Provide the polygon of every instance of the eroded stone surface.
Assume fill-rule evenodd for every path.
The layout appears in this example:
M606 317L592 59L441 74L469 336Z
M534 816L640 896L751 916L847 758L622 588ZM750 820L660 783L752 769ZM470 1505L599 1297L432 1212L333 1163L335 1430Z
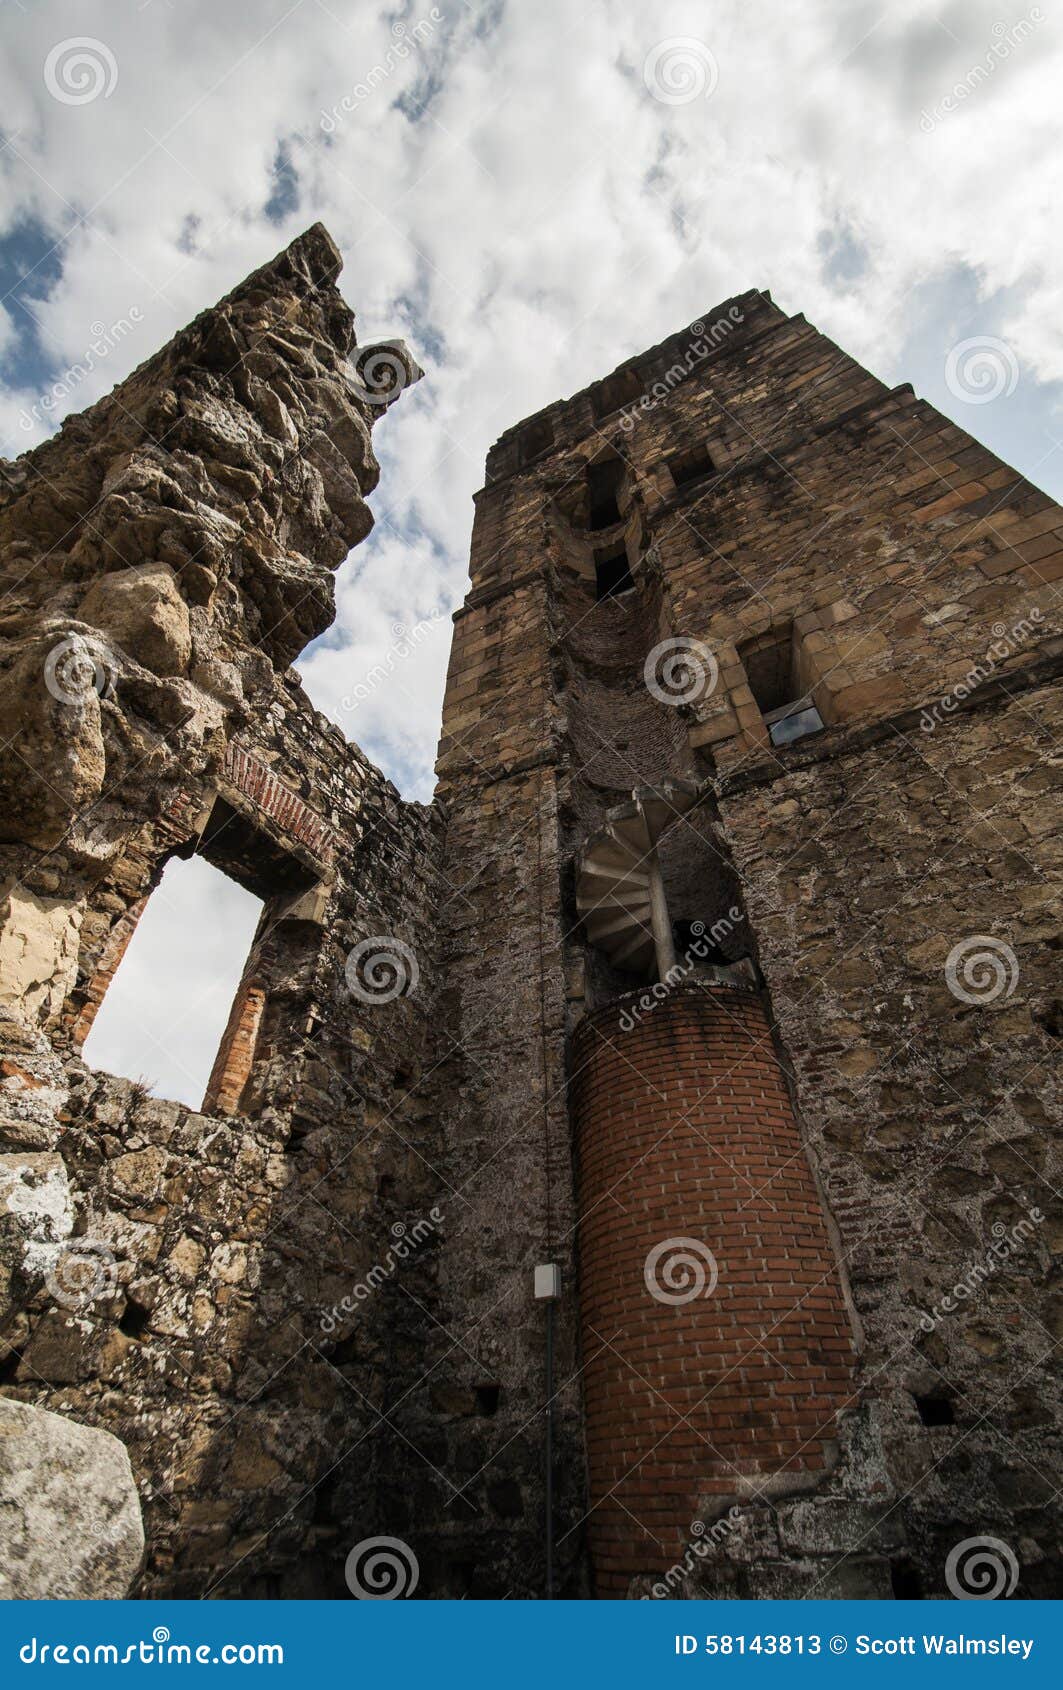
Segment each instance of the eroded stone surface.
M144 1488L148 1545L141 1594L343 1597L346 1552L374 1533L409 1542L426 1596L542 1594L544 1315L529 1291L537 1263L561 1264L555 1404L557 1591L575 1597L597 1589L584 1545L586 1357L626 1336L579 1323L581 1168L565 1093L580 1016L639 985L586 943L573 893L583 845L634 787L696 782L702 799L660 847L672 916L720 927L723 961L755 957L819 1208L858 1358L853 1400L816 1430L823 1466L806 1472L755 1357L795 1302L785 1247L753 1273L743 1391L727 1408L733 1480L683 1454L693 1548L671 1567L650 1537L629 1593L717 1597L944 1595L943 1564L958 1539L990 1530L1015 1548L1024 1596L1048 1594L1060 1559L1058 1392L1049 1374L1058 1247L1059 621L1063 512L908 389L888 391L805 322L752 293L621 370L502 437L477 502L470 595L456 621L434 806L410 805L308 701L287 663L332 617L332 572L367 529L374 425L417 372L404 350L355 348L332 242L316 228L207 312L103 401L0 476L0 569L10 608L1 676L0 855L9 1002L0 1016L0 1125L11 1171L14 1304L3 1326L4 1393L118 1435ZM76 1053L169 857L194 851L233 876L267 904L201 1111L84 1067ZM782 624L824 733L776 748L753 689L756 653ZM956 944L982 934L1013 953L1017 978L983 1002L958 998L945 977ZM711 652L715 681L669 702L651 665L677 640ZM1013 1241L1005 1269L954 1295L1002 1237ZM654 1307L640 1327L682 1345L681 1314ZM24 1274L28 1245L57 1248L52 1274ZM596 576L627 566L625 592L597 599ZM645 1440L626 1425L635 1501ZM642 1287L642 1260L615 1265Z
M126 1450L115 1436L41 1409L0 1398L0 1596L22 1600L123 1598L129 1593L143 1557L144 1539L139 1500Z

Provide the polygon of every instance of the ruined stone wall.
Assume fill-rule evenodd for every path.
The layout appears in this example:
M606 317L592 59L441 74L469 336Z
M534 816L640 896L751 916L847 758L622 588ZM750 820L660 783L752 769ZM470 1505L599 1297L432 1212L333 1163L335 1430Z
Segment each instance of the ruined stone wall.
M701 782L698 808L674 822L664 860L678 914L735 912L727 955L752 951L827 1225L853 1289L853 1330L864 1334L853 1407L824 1415L832 1466L810 1491L754 1455L750 1496L712 1528L669 1586L693 1595L943 1594L946 1555L964 1537L998 1530L1017 1557L1021 1594L1043 1594L1059 1555L1058 1518L1048 1506L1059 1404L1047 1381L1053 1330L1051 1124L1057 1117L1059 1006L1049 979L1058 948L1058 856L1047 796L1058 778L1048 711L1055 709L1063 511L905 387L889 391L806 323L757 293L740 296L599 383L510 430L491 452L474 530L471 595L458 618L439 768L453 818L446 871L467 899L445 945L456 1020L471 1036L462 1107L443 1111L450 1157L467 1172L469 1240L445 1266L456 1307L475 1276L472 1237L489 1237L502 1311L492 1311L486 1280L476 1302L478 1343L493 1335L511 1370L501 1382L531 1417L542 1354L529 1295L531 1266L544 1256L547 1171L569 1191L571 1142L532 1137L530 1111L514 1126L511 1099L534 1097L584 1013L637 986L587 946L573 895L580 850L626 792L677 777ZM776 747L754 693L755 643L783 639L792 680L826 724L815 737ZM539 976L527 926L513 932L535 884L547 926L549 969ZM569 1289L559 1318L581 1391L592 1392ZM977 1266L978 1313L942 1318L941 1298ZM567 1553L587 1528L586 1507L562 1512L557 1534ZM582 1459L577 1419L557 1461L565 1479ZM570 1269L580 1200L552 1254ZM518 1411L497 1428L499 1463L511 1436L530 1422ZM506 1335L519 1298L530 1322L516 1351ZM630 1590L652 1590L662 1568L655 1551ZM530 1449L524 1495L543 1508ZM631 1482L647 1455L631 1428ZM533 785L552 794L533 827ZM487 1155L496 1177L479 1185L475 1171ZM772 1402L750 1401L773 1424Z
M0 524L8 610L1 690L8 721L3 758L4 990L4 1395L115 1433L129 1452L143 1507L148 1550L139 1593L314 1596L343 1593L347 1550L416 1502L409 1447L386 1419L431 1350L434 1256L442 1235L434 1125L416 1090L422 1063L430 1068L440 818L399 794L308 702L287 662L332 619L332 572L372 523L364 498L378 478L369 429L418 371L398 344L383 353L384 385L373 391L335 280L340 258L323 230L314 229L195 323L105 400L5 472ZM202 1113L149 1096L143 1086L86 1069L77 1053L143 907L170 857L199 852L266 903Z
M0 569L6 605L0 671L0 1077L1 1390L45 1453L59 1434L35 1409L116 1434L130 1454L148 1528L143 1593L342 1596L347 1550L376 1533L409 1543L425 1596L537 1597L545 1592L547 1414L554 1434L554 1593L671 1590L689 1595L942 1594L944 1560L963 1538L992 1532L1010 1545L1020 1595L1046 1595L1058 1560L1055 1282L1058 1080L1058 606L1063 511L905 388L889 391L807 324L750 292L501 438L476 503L469 597L456 618L434 806L411 805L307 702L287 664L332 618L332 572L369 528L373 425L419 372L401 345L357 349L332 242L315 228L44 446L0 470ZM696 1460L657 1476L636 1414L614 1431L652 1514L696 1495L702 1550L665 1570L663 1550L595 1566L585 1434L604 1406L579 1327L580 1233L590 1241L583 1292L610 1294L579 1181L567 1082L579 1079L580 1024L649 986L589 944L575 896L583 851L634 788L683 792L659 851L672 917L721 929L718 952L757 992L774 1054L752 1130L788 1152L763 1197L806 1155L799 1241L774 1254L758 1233L766 1304L785 1302L800 1250L831 1247L830 1318L850 1286L857 1378L823 1399L750 1388L728 1451L745 1487L714 1494ZM197 852L262 898L265 906L201 1112L84 1067L80 1045L167 860ZM766 649L825 724L814 737L773 745L760 666ZM121 1587L140 1551L126 1497L105 1550L82 1543L83 1595ZM694 1387L711 1380L724 1302L667 1311ZM554 1400L545 1402L546 1317L532 1269L561 1265ZM700 1237L714 1209L711 1167L674 1225ZM594 1104L604 1166L624 1148L610 1130L615 1086ZM651 1153L628 1179L644 1216L660 1183ZM826 1466L795 1469L787 1441L797 1424ZM715 1074L726 1040L706 1027L697 1059ZM109 1444L94 1480L122 1469Z

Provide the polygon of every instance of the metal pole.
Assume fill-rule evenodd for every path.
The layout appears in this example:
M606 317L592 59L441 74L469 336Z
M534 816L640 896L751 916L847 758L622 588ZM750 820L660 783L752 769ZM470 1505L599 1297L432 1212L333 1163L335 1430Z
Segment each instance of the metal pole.
M546 1389L547 1394L545 1444L545 1530L546 1600L553 1600L553 1538L554 1534L553 1515L553 1412L554 1336L555 1302L551 1299L546 1302Z

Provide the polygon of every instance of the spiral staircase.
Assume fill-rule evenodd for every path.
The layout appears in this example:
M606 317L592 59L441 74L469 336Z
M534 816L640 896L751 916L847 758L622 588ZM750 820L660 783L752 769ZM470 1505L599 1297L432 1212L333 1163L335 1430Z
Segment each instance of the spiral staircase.
M647 976L656 964L656 976L663 980L676 961L669 915L656 847L665 830L695 805L699 789L691 782L669 778L661 787L635 789L630 801L608 811L604 827L587 842L580 858L575 899L588 937L620 969Z

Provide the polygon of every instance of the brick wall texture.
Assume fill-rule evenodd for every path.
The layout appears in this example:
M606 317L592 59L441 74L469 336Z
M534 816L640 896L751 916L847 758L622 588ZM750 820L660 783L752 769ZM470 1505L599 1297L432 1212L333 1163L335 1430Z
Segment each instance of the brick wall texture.
M854 1347L834 1252L761 1001L751 993L679 986L626 1032L613 1005L582 1022L573 1054L580 1211L580 1294L589 1475L589 1539L598 1596L624 1596L633 1577L677 1563L698 1531L704 1500L756 1493L757 1481L822 1469L838 1413L853 1402Z

